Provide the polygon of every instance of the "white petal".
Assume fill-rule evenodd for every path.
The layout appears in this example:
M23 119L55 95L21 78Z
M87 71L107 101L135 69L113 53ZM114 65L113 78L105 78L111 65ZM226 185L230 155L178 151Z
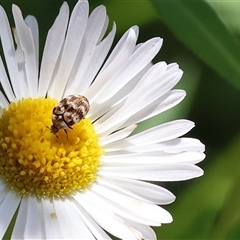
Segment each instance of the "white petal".
M26 224L25 228L24 239L43 239L45 238L45 234L43 218L42 214L43 214L39 200L36 199L36 197L28 196L27 199L27 213Z
M201 143L198 139L190 138L177 138L171 140L155 144L150 145L140 146L131 147L131 148L127 150L129 151L141 153L147 152L160 151L168 153L178 153L187 151L192 152L204 152L205 148L204 144Z
M137 123L141 122L157 115L169 109L170 109L182 101L186 95L185 91L181 90L171 90L161 97L162 98L157 99L153 102L138 112L129 117L124 123L121 127L124 127L129 125L133 123L131 122Z
M26 25L27 24L29 26L31 31L33 40L35 53L36 59L36 65L38 68L39 62L39 33L38 24L36 18L34 16L30 16L30 15L25 18Z
M124 103L125 102L120 102L114 106L111 107L111 105L105 106L108 108L104 110L108 111L102 116L101 117L100 119L96 119L93 123L94 123L94 128L96 132L99 136L101 139L103 136L99 134L99 132L101 129L101 122L103 121L113 114L117 112L121 108ZM91 115L90 113L90 118L92 118ZM90 110L91 112L91 107ZM107 136L106 134L105 136Z
M133 144L127 141L120 141L122 140L118 141L108 144L103 147L106 152L109 153L110 153L124 149L127 149L132 147L133 145Z
M0 191L5 188L6 184L5 182L0 179ZM1 197L1 193L0 195ZM0 201L1 203L1 199Z
M194 126L194 123L188 120L177 120L169 122L157 126L147 130L128 138L128 141L138 146L142 146L152 144L169 140L174 139L185 134L191 130Z
M116 29L115 23L113 27L113 28L106 38L102 40L99 44L89 49L90 53L85 51L85 53L82 57L82 61L80 66L77 67L77 72L75 77L74 75L74 81L71 86L72 87L67 87L66 95L70 94L71 93L84 93L85 96L87 96L84 92L86 91L92 82L99 70L108 53L113 41L115 35Z
M54 207L53 203L50 200L42 198L41 201L43 214L44 222L45 234L46 239L58 239L63 238L63 237L59 223L58 224L57 214Z
M126 110L128 109L122 105L118 111L113 117L113 113L111 111L99 119L96 123L97 125L96 130L101 137L108 136L108 134L117 130L136 123L143 121L160 113L169 109L177 104L182 101L185 96L185 91L179 90L172 90L167 93L144 108L140 107L139 112L135 113L135 108L134 112L130 109ZM103 126L108 126L108 127L107 131L103 132L101 132L103 128ZM111 116L112 117L110 122L112 127L110 127L109 122L108 122Z
M17 99L19 99L25 96L24 94L27 88L27 87L23 79L19 79L19 75L14 45L10 27L9 24L6 14L3 8L0 5L0 34L2 46L10 78L14 93Z
M119 104L121 104L121 108L122 107L126 100L128 96L133 90L136 85L140 80L141 78L145 73L151 66L152 64L150 63L136 75L121 89L110 99L109 100L102 103L98 102L98 100L92 102L89 114L89 117L93 119L97 119L96 123L102 127L102 123L106 121L111 115L117 111L115 111L116 107L120 110ZM123 113L126 114L126 112ZM136 122L132 123L135 124L135 123Z
M104 147L105 150L105 146L110 144L111 145L113 143L122 139L124 139L132 133L137 126L138 125L132 125L120 130L112 134L100 139L100 145Z
M116 127L121 126L126 120L140 111L145 111L146 106L151 106L152 102L159 100L163 94L167 93L180 79L182 73L178 71L172 73L172 74L168 73L167 76L161 79L161 74L162 64L158 64L158 71L155 71L155 66L150 69L143 77L138 83L134 90L129 95L126 101L120 110L113 115L104 122L101 127L101 133L109 133L113 130L113 126L116 130ZM149 74L151 75L153 71L158 76L154 78L153 82L150 82ZM147 81L147 87L141 82ZM149 87L149 85L155 86L153 88ZM163 98L159 101L164 100ZM144 114L148 115L147 112ZM137 86L140 85L140 87Z
M22 198L22 199L17 216L16 223L15 222L13 232L11 237L14 239L24 239L24 234L26 221L27 215L27 202L26 198Z
M31 97L36 96L37 91L38 77L38 65L37 67L35 48L33 38L30 27L25 23L20 10L15 4L12 8L14 20L16 25L16 30L21 48L24 54L24 58L25 64L24 63L26 74L26 78L30 95Z
M32 96L28 86L27 79L25 63L25 57L24 52L22 48L21 44L19 40L19 37L17 33L16 28L13 28L13 34L16 45L15 58L17 63L18 71L18 78L17 80L23 83L26 87L24 92L24 96L25 98L30 97Z
M102 85L103 87L109 80L118 71L131 55L134 51L137 39L136 33L134 29L130 29L124 34L117 44L108 58L101 71L98 75L93 83L88 90L87 89L86 96L92 101L96 98L102 89Z
M153 152L139 153L121 154L117 155L113 153L114 154L108 154L103 157L102 160L104 166L112 166L116 165L120 166L135 165L135 166L140 165L149 165L154 164L158 165L161 164L182 163L190 163L195 164L201 161L205 158L205 154L197 152L184 152L176 154L167 154L162 152L156 151Z
M4 95L0 90L0 106L3 108L8 108L9 104L8 100L7 100Z
M120 150L122 146L125 146L125 150L128 146L128 148L132 148L132 151L134 151L134 146L139 149L143 146L146 146L145 148L143 147L142 150L146 149L147 147L152 148L156 150L156 146L150 146L158 143L165 142L179 137L179 136L183 135L189 131L194 127L194 123L190 121L186 120L178 120L166 123L165 123L149 129L140 133L134 135L126 139L121 140L116 143L114 142L104 146L107 151L110 152ZM100 129L101 125L98 120L95 127L95 128L98 133L98 129ZM200 144L199 148L204 149L204 145ZM117 149L116 144L119 144L118 148ZM161 150L160 146L157 150ZM110 110L110 113L115 114L111 112ZM105 114L108 115L110 114Z
M45 233L43 225L43 223L41 220L41 212L40 205L38 201L35 197L29 196L25 197L23 197L21 202L17 216L16 223L15 223L12 235L12 239L44 239L45 237L44 233Z
M95 239L94 237L81 218L81 217L76 210L73 204L68 200L63 201L60 199L56 199L53 201L56 214L56 218L58 219L59 225L62 231L64 240L65 239Z
M1 185L0 186L0 207L1 205L1 204L7 195L9 191L8 192L8 188L7 188L5 183L0 180Z
M89 49L95 46L100 43L102 39L105 34L108 24L108 17L106 13L106 9L105 6L101 5L101 6L96 7L91 13L88 20L85 34L85 38L89 40L86 43L86 47L88 53L89 51Z
M94 193L89 193L92 198L98 198L98 204L99 202L103 208L105 205L105 209L112 209L112 211L124 218L147 225L155 226L159 226L163 223L171 223L172 219L171 215L164 209L154 204L150 204L125 195L126 194L120 194L114 189L109 189L104 187L100 185L94 184L91 189ZM100 197L93 195L97 193Z
M139 30L138 26L132 26L131 28L124 33L116 45L108 58L105 63L103 67L100 72L100 76L101 75L103 71L104 73L106 68L110 69L109 68L110 65L116 69L114 70L118 70L125 62L128 59L135 49L136 44L139 32ZM116 72L112 70L112 73Z
M147 92L152 92L157 91L158 95L160 94L160 96L164 94L175 86L176 84L180 79L182 75L182 71L179 69L169 70L168 65L164 62L159 62L154 65L149 69L136 86L134 90L130 95L128 101L131 101L137 97L139 97L139 93L140 94L142 99L142 95L147 95L151 96L152 95ZM152 87L148 87L152 85L154 88Z
M93 220L88 213L86 213L85 209L83 209L81 205L76 201L75 205L76 207L76 209L83 220L88 227L91 232L92 232L96 239L111 239L107 233ZM81 193L77 193L77 195L81 196Z
M16 211L20 201L21 201L21 198L15 193L11 191L7 191L9 192L5 195L4 193L5 198L0 202L0 238L2 239L12 219L15 212ZM3 193L4 192L0 191L1 194L0 195L3 194Z
M79 195L75 196L74 197L91 216L100 226L110 233L119 238L124 239L137 239L136 237L136 233L133 229L129 229L124 223L122 219L117 216L109 209L102 208L98 203L89 198L87 192L86 192L80 196Z
M59 68L57 74L56 74L54 83L52 87L52 94L55 98L60 99L63 97L63 93L66 85L69 78L79 50L82 40L84 31L86 27L88 14L89 6L87 1L81 2L83 1L78 1L74 8L70 18L67 33L62 52L61 61L60 59Z
M54 70L56 70L56 65L59 59L60 52L62 48L65 39L65 35L67 27L68 20L69 14L69 10L68 6L66 2L64 2L56 19L53 25L49 31L47 37L42 58L40 73L39 82L39 86L38 95L41 96L45 96L49 87L50 83L54 76Z
M3 88L5 93L7 96L10 102L11 101L16 101L16 99L13 92L6 73L2 60L1 55L0 57L0 78L1 84Z
M125 194L127 195L125 196L130 196L145 202L161 205L168 204L174 201L175 197L171 192L164 188L160 186L146 182L132 179L116 178L106 178L102 177L97 179L97 182L102 185L104 185L117 190Z
M123 166L111 167L104 167L100 168L98 175L100 176L113 177L117 177L135 179L150 181L179 181L186 180L198 177L203 175L203 170L195 165L189 164L177 163L173 163L168 165L167 164L155 165L133 166L121 167Z
M149 105L149 108L143 110L131 116L120 128L124 128L137 122L142 121L162 112L174 106L180 102L184 97L185 96L185 92L181 90L173 90L163 96L163 101L160 99L151 105ZM123 106L118 106L120 107L116 109L114 108L102 117L96 122L94 123L96 132L100 134L102 126L102 123L110 117L122 107ZM110 151L118 149L122 146L126 146L126 144L119 141L119 145L117 149L116 147L116 143L115 142L111 143L110 141L108 145L104 145L104 148ZM106 131L105 133L101 134L101 139L107 139L112 136L112 134L108 135ZM109 131L113 131L116 127L115 125L113 128L108 130ZM125 141L125 139L122 140Z
M158 38L153 38L142 44L129 58L125 63L114 76L110 79L108 81L105 85L102 86L101 91L98 95L98 99L102 102L108 101L108 99L109 99L113 96L123 87L137 74L144 68L148 65L158 52L160 50L162 43L162 39Z
M142 233L142 239L151 240L156 240L157 238L155 231L150 227L145 225L140 224L136 222L131 221L127 219L125 221L127 224L128 225Z

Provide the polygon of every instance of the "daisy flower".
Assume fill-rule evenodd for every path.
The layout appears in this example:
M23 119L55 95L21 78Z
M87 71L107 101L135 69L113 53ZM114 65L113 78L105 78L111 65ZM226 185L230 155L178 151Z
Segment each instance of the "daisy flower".
M182 136L195 126L193 122L186 120L177 120L159 125L137 134L131 134L139 123L173 107L185 97L184 90L172 90L181 78L182 72L176 63L170 64L160 62L153 65L151 62L162 46L162 38L156 37L137 45L138 27L133 26L123 35L111 52L110 51L116 30L115 23L108 33L108 19L105 6L99 6L89 14L89 3L85 0L77 2L70 15L68 4L64 2L57 17L48 32L41 60L39 64L38 24L34 16L28 16L24 19L20 10L16 5L11 6L15 27L11 30L5 11L0 6L0 36L3 53L0 59L0 80L3 91L0 91L0 156L0 236L2 239L14 216L16 216L11 238L19 239L110 239L109 233L121 239L156 239L156 235L150 227L172 222L172 216L160 206L173 202L176 198L172 193L153 182L177 181L185 180L201 176L203 172L196 164L204 159L204 146L199 140ZM74 99L80 100L80 95L85 97L89 103L90 109L87 114L75 115L81 119L73 118L74 111L80 110L82 114L86 107L82 104L74 106ZM71 101L61 105L59 109L54 108L63 98ZM77 98L71 99L68 95L73 95ZM68 120L72 120L73 124L68 124ZM53 115L59 110L59 115Z

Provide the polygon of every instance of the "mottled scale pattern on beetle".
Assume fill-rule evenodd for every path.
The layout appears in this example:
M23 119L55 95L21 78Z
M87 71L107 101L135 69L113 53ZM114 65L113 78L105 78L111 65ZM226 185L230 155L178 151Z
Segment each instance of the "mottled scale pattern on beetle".
M87 98L81 95L69 95L63 99L53 108L52 115L52 121L53 125L51 127L51 133L56 134L60 129L64 129L66 131L67 128L73 129L70 127L77 123L82 119L85 117L88 112L90 107L89 102Z

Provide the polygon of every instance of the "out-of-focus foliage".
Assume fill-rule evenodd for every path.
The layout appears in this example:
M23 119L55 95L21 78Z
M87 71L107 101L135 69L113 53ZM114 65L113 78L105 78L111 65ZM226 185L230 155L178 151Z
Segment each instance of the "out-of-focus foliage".
M115 0L89 0L91 9L101 4L107 7L110 23L115 21L118 28L116 40L132 25L138 25L140 29L139 43L152 37L161 36L164 40L163 46L155 61L177 62L184 71L183 79L177 87L187 91L187 97L180 105L163 114L141 124L139 130L167 121L179 118L187 118L195 121L196 127L188 136L199 138L206 146L206 160L199 164L205 171L204 177L184 182L170 183L164 183L164 186L171 190L177 197L176 202L166 207L173 216L174 222L156 229L159 239L240 239L240 193L239 189L240 173L240 68L240 1L211 1L207 2L200 0L192 1L180 0L170 1L156 0L127 0L123 1ZM37 17L40 29L40 46L43 47L46 34L59 11L62 1L58 0L50 1L46 0L36 1L29 1L15 0L14 3L20 6L24 16L31 14ZM11 1L5 0L0 3L9 14L11 11ZM76 1L67 1L72 9Z

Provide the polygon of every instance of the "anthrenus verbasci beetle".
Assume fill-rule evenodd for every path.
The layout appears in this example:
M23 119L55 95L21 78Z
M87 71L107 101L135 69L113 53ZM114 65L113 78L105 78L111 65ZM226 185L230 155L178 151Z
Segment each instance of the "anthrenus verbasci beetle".
M81 95L69 95L63 99L53 108L52 115L52 120L51 133L56 134L60 129L64 129L65 133L67 128L73 129L70 127L77 123L82 119L85 117L88 112L90 107L89 102L87 98Z

